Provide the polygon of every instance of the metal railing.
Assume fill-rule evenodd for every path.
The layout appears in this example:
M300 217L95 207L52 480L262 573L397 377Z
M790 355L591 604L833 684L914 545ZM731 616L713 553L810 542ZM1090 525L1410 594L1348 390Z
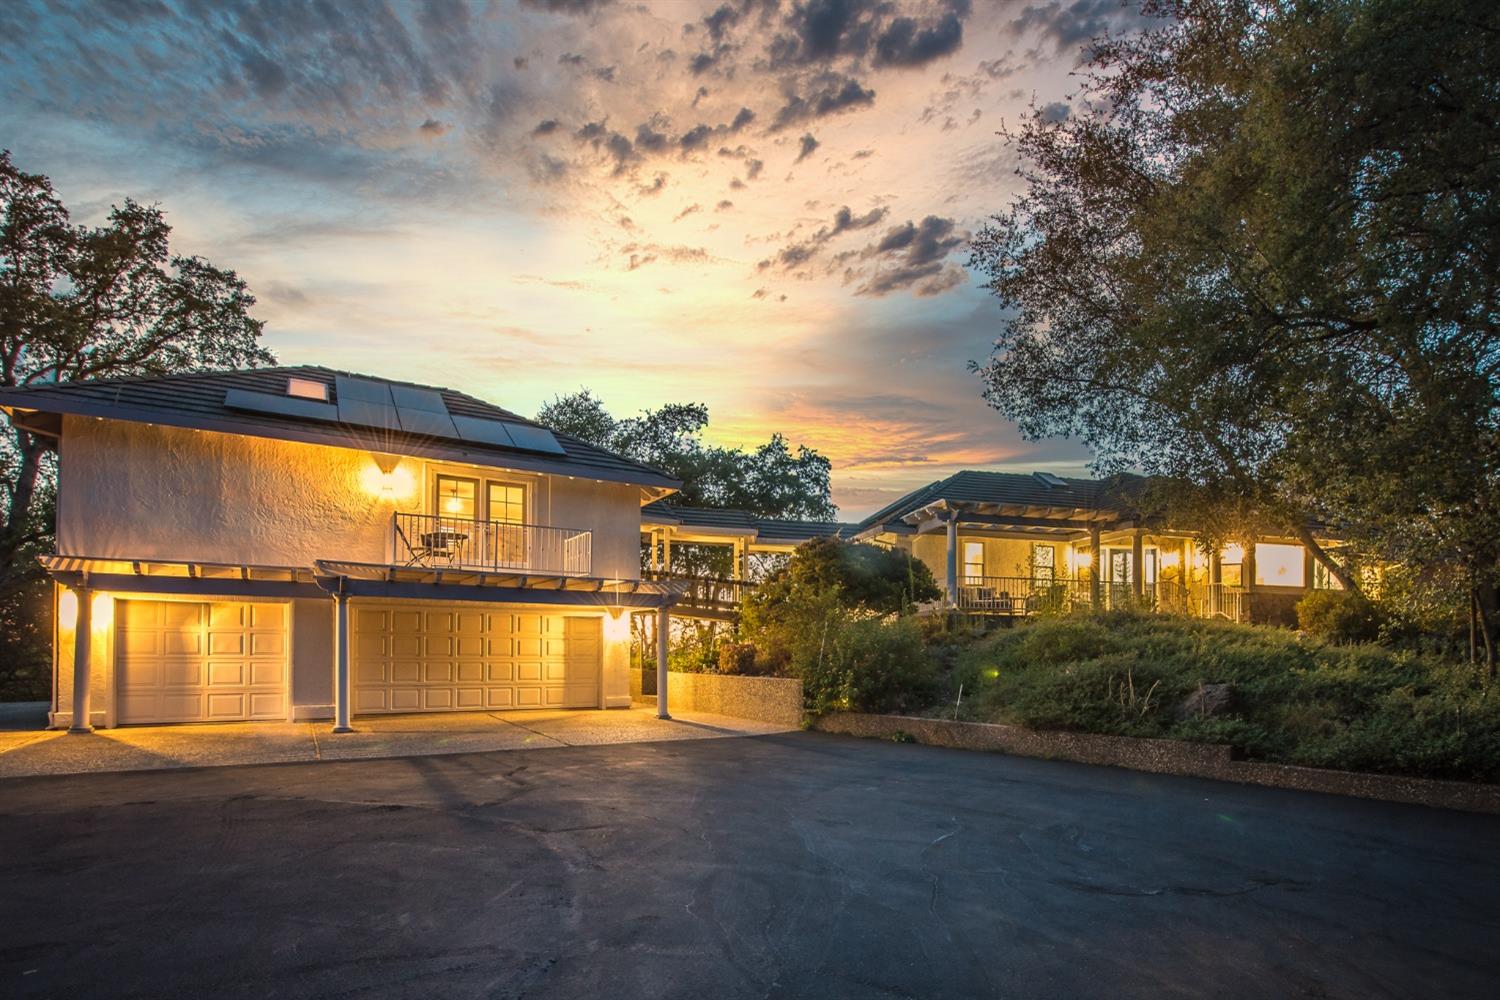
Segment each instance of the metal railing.
M680 584L684 590L679 606L686 608L729 611L738 608L751 584L746 581L691 574L657 571L645 571L642 578L652 581Z
M1194 585L1189 598L1189 610L1198 617L1227 619L1231 621L1242 622L1248 620L1248 603L1247 592L1241 587L1210 583Z
M1069 578L1001 577L960 577L955 603L958 610L970 613L1024 616L1041 613L1056 613L1090 605L1089 582Z
M428 568L452 568L485 571L504 571L567 576L590 576L592 568L591 532L587 530L398 512L393 520L395 562L400 565Z

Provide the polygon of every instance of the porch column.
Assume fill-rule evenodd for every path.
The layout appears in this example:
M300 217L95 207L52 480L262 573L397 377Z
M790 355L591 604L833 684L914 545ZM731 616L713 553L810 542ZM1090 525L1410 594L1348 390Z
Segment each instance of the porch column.
M1193 571L1192 562L1195 546L1193 539L1184 539L1182 548L1181 596L1183 609L1186 610L1191 586L1191 575Z
M81 586L73 589L78 605L74 633L74 647L72 717L68 733L85 734L93 732L91 721L91 662L92 640L92 603L94 592L91 587Z
M1244 546L1244 554L1242 564L1242 587L1247 593L1255 589L1256 570L1255 557L1255 542L1247 542Z
M349 597L341 590L334 595L335 607L335 724L333 733L348 733L354 731L350 724L349 606Z
M1136 529L1132 534L1132 591L1138 602L1144 597L1144 587L1143 539L1141 529Z
M737 540L732 543L732 558L731 579L741 581L744 579L743 572L743 564L744 544L742 540Z
M669 531L663 528L662 537L662 559L661 572L666 573L671 573L671 541Z
M1101 531L1097 521L1090 524L1090 545L1092 557L1092 572L1090 582L1090 590L1091 610L1096 613L1102 610L1101 600L1102 594L1101 581L1103 569L1103 561L1101 537Z
M946 572L947 604L950 609L957 607L958 592L958 559L957 522L954 513L950 511L946 526Z
M670 611L668 607L664 606L657 611L657 714L659 719L670 720L668 701L669 675L668 668L669 647Z

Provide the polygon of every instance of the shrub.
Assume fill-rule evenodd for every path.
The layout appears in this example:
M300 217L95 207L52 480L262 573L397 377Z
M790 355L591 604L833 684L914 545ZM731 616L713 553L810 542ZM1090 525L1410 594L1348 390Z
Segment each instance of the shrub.
M841 616L829 623L828 635L815 654L793 665L803 681L805 702L812 711L845 710L873 712L893 712L922 708L931 701L937 686L937 675L916 622L909 617L884 619Z
M1314 590L1306 595L1296 607L1299 627L1309 634L1329 642L1342 643L1370 642L1378 638L1380 629L1380 616L1372 602L1357 592L1340 590Z
M908 553L869 544L844 542L834 538L822 538L805 543L796 550L785 566L747 596L746 606L756 605L764 610L791 599L798 591L835 592L843 606L879 613L899 613L914 603L938 598L941 593L928 567Z

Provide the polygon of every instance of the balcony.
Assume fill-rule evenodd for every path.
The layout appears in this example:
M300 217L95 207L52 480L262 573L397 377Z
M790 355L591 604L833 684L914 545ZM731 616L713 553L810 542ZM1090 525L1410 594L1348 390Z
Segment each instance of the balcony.
M1089 610L1093 604L1092 581L1072 578L994 577L964 577L959 584L955 604L957 610L967 614L1023 617L1043 613L1056 613ZM1197 584L1185 590L1180 583L1158 581L1143 584L1138 595L1132 583L1100 582L1099 589L1100 610L1136 609L1245 622L1248 608L1245 591L1241 588L1218 584Z
M587 530L398 512L393 517L394 562L409 567L584 577L592 575L591 532Z

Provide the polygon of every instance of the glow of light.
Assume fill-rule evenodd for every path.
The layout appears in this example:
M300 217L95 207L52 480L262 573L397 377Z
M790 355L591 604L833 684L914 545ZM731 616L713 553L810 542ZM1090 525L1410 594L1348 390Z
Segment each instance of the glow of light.
M606 642L621 642L628 641L630 637L630 617L622 613L621 609L610 609L609 613L603 620L603 637Z
M1075 566L1079 569L1086 569L1093 565L1093 555L1089 552L1075 553Z
M58 621L61 628L66 631L72 631L77 626L78 602L77 595L74 591L65 589L60 593L57 607Z
M1180 562L1180 553L1173 551L1167 551L1160 554L1160 565L1164 568L1172 568L1177 566Z
M113 625L114 601L112 594L102 593L94 594L91 607L91 631L96 634L108 632Z
M390 464L390 468L382 468L382 463L377 461L372 463L362 471L360 478L362 487L368 494L390 500L401 498L409 498L414 492L415 482L412 472L407 468L398 464Z
M1238 543L1229 543L1222 548L1221 553L1221 560L1223 563L1236 564L1243 563L1245 551L1242 545Z

